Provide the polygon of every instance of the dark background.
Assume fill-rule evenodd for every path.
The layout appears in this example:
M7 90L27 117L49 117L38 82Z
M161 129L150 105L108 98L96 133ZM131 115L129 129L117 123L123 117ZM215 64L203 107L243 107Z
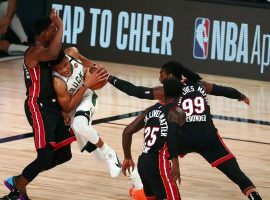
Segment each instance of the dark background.
M83 7L85 14L84 31L78 37L77 44L64 44L64 47L73 46L78 47L81 53L91 59L148 66L159 67L164 63L170 60L178 60L193 70L203 73L237 77L270 81L270 69L269 65L264 69L264 73L260 73L260 66L255 58L255 64L246 64L242 63L213 60L210 59L211 51L211 38L209 41L209 47L208 58L205 60L195 59L193 56L194 30L195 19L198 17L209 18L212 27L213 20L236 22L239 32L241 23L248 23L249 35L249 54L251 54L255 29L256 24L261 26L261 34L270 34L270 25L269 27L270 12L268 4L259 4L244 2L218 0L220 1L207 0L203 1L189 0L171 0L167 1L163 0L113 0L82 0L78 1L66 0L51 0L47 1L43 0L18 0L18 13L27 33L33 42L33 36L31 32L31 24L38 17L50 12L53 3L75 6L79 6ZM174 21L174 27L172 45L172 55L163 55L116 49L116 35L118 15L120 11L166 16L172 17ZM89 11L90 8L110 9L113 17L112 28L111 44L109 48L102 48L99 46L91 47L90 42L91 24L92 20ZM251 55L248 55L248 59L250 63ZM150 47L151 41L147 40ZM97 35L97 42L99 39L99 35ZM152 25L150 22L149 29ZM211 26L210 35L212 30Z

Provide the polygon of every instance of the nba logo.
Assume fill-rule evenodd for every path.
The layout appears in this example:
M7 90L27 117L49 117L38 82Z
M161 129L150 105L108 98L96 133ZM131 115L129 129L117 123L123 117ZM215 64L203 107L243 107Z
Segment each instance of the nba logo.
M196 18L195 25L194 40L193 53L193 57L197 59L206 59L208 56L208 50L209 38L210 20L206 18Z

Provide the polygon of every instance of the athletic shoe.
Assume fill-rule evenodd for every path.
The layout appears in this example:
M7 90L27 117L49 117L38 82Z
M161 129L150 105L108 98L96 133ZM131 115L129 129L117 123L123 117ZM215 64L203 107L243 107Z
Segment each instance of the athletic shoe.
M130 172L132 173L128 174L129 182L133 188L138 189L142 189L143 187L143 183L142 185L141 179L138 172L137 168L135 167L133 171Z
M147 200L146 195L145 197L144 191L145 190L141 189L130 188L130 189L129 193L132 200Z
M26 190L22 193L20 193L17 189L15 185L15 177L13 176L11 177L10 177L6 180L4 182L5 186L10 190L10 193L9 194L4 196L3 198L0 198L0 200L30 200L30 199L27 194L26 191Z
M116 153L115 151L111 150L106 156L105 154L105 159L109 167L110 176L112 177L116 177L120 175L121 171L121 163L120 163Z
M262 200L262 199L259 194L259 193L255 191L251 193L248 195L248 198L251 200Z
M17 191L13 191L11 192L7 195L6 195L1 198L0 199L1 200L18 200L19 198L20 193Z

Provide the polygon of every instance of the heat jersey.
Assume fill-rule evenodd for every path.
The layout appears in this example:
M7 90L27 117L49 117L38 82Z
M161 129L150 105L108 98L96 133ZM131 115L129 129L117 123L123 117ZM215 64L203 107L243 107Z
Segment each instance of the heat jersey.
M55 98L56 96L54 89L52 75L52 69L48 64L48 62L40 62L38 66L33 68L29 68L24 62L23 66L25 83L26 89L26 94L28 97L39 98ZM31 48L31 47L27 49L25 53Z
M166 143L168 132L168 124L167 117L169 109L170 109L174 106L176 106L175 104L171 104L163 105L159 103L158 103L149 108L149 109L144 119L145 124L144 133L144 145L142 149L143 153L152 154L157 154L167 152L167 143Z
M206 92L203 86L199 83L195 83L186 81L182 90L182 95L179 99L178 105L183 109L186 114L186 119L185 123L182 128L182 132L181 137L183 137L197 140L201 143L206 140L208 141L216 137L216 129L213 123L211 114L210 113L210 108Z

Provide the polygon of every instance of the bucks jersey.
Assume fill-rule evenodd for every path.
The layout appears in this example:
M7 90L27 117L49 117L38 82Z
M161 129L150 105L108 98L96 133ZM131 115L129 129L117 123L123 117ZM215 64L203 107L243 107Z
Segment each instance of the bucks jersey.
M52 73L52 69L48 64L48 62L39 62L38 66L33 68L28 68L31 66L27 66L24 61L23 67L26 90L26 94L28 97L39 98L55 98L55 93L53 83ZM25 53L30 49L28 48Z
M172 107L172 104L164 105L158 103L151 107L150 107L144 119L145 124L144 133L144 143L143 150L142 148L143 153L152 154L164 154L164 152L168 153L167 145L166 143L168 132L168 124L167 117L169 109ZM165 155L168 156L168 154Z
M82 85L84 80L84 68L81 62L67 55L66 55L68 58L72 69L72 73L71 76L67 77L61 75L55 71L53 71L53 75L58 77L62 79L66 84L68 93L72 96L73 96ZM81 102L78 106L76 110L83 110L85 111L90 109L90 114L91 116L96 112L98 103L97 102L97 96L93 90L87 89L83 96L83 98ZM71 113L74 114L74 111Z
M53 71L53 75L58 77L62 79L66 84L67 88L67 90L72 97L81 86L82 86L84 77L84 69L82 64L78 61L73 58L72 58L67 55L66 55L68 58L72 69L72 73L71 76L67 77L61 75L55 71Z

